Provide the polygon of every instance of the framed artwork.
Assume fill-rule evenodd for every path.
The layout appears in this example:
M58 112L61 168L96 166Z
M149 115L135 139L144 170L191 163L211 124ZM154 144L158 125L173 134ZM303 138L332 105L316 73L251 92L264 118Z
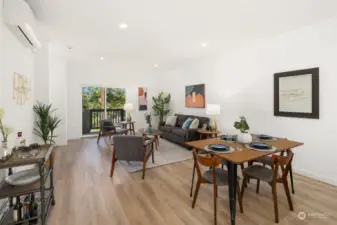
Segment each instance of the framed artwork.
M31 84L27 77L25 75L17 74L19 73L14 73L13 78L13 99L15 99L17 104L20 105L24 105L29 98L29 94L31 90Z
M147 88L143 87L139 87L138 90L138 103L139 111L146 111L147 109Z
M305 118L319 119L319 68L312 68L308 69L276 73L274 75L274 116L294 117Z
M205 108L205 84L198 84L196 85L185 86L185 106L189 108Z

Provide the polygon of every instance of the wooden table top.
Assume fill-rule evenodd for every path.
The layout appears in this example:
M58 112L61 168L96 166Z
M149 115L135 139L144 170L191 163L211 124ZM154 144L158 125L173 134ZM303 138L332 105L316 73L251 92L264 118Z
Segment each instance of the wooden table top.
M121 121L120 124L129 124L136 123L136 121Z
M198 129L197 132L203 134L216 134L220 133L220 131L216 131L206 130Z
M143 128L141 129L139 129L139 131L141 134L148 135L161 135L161 131L157 129L152 129L152 132L151 133L146 130L148 129Z
M212 139L201 140L199 141L185 142L186 145L199 150L203 150L207 145L214 144L225 144L232 147L236 149L238 145L241 147L242 151L235 151L232 153L227 153L209 152L221 158L229 161L235 164L239 164L256 159L260 157L276 153L281 151L286 150L297 147L303 145L303 143L298 142L285 139L278 139L275 141L260 141L270 145L276 148L278 150L271 152L263 152L252 150L247 148L242 144L234 142L228 142L221 140L216 139L218 138L210 138Z

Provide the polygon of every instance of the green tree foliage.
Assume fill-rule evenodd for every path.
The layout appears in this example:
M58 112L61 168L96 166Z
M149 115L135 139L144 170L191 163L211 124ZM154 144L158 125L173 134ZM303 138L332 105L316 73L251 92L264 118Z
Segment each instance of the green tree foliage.
M106 89L107 93L107 109L119 109L123 108L124 105L126 101L125 90L120 88L108 88Z
M101 95L101 88L89 87L87 87L82 89L82 107L85 109L100 109L101 107L100 101ZM118 109L123 108L124 105L126 100L125 91L124 89L120 88L106 88L106 93L107 99L106 104L107 102L107 109ZM104 99L101 100L104 101Z

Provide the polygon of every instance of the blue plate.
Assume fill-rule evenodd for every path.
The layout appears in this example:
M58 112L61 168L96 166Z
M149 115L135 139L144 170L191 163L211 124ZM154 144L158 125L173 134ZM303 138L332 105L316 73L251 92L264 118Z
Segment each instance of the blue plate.
M222 144L213 144L209 146L213 151L228 151L231 149L227 146Z
M220 140L229 141L237 141L236 138L236 136L232 136L222 135L220 136Z
M262 135L259 136L259 139L264 140L270 140L274 138L272 137L271 136L262 134Z
M258 149L271 149L271 147L267 144L260 142L253 142L249 145L252 147Z

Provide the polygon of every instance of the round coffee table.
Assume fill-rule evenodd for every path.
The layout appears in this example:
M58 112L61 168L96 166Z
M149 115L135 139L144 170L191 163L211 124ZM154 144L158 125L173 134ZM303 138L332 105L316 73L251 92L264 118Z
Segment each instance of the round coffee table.
M216 137L220 132L221 131L216 131L206 130L198 129L197 131L200 135L200 141L201 139L202 141L203 137L207 137L205 139Z
M159 143L159 136L161 135L161 131L156 129L152 129L152 132L148 132L147 129L143 129L145 128L139 130L139 131L144 137L153 136L154 136L155 141L156 149L158 149Z

